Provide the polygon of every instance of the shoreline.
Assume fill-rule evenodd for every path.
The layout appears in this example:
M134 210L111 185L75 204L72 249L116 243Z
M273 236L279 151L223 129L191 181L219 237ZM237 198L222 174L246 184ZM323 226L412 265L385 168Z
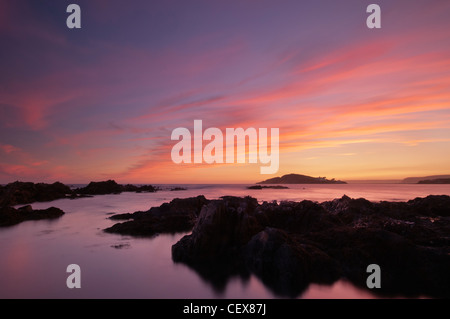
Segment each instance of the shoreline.
M247 183L233 187L206 187L190 188L184 191L171 192L169 188L152 193L123 192L121 197L114 193L103 195L91 195L106 204L110 201L123 202L123 207L137 199L141 203L142 211L121 211L107 214L112 224L98 229L110 236L146 237L152 240L160 234L187 234L168 247L174 264L183 264L219 291L234 277L254 275L275 295L285 297L297 297L312 283L333 284L336 280L347 279L354 285L364 289L366 274L364 267L366 262L379 263L384 274L393 274L401 281L406 280L402 272L418 278L432 278L429 283L419 280L416 287L408 287L405 283L385 282L381 291L369 291L385 297L396 294L412 297L420 295L439 298L448 294L440 285L448 277L441 269L448 263L448 255L449 211L449 196L431 195L404 201L370 201L364 198L344 196L326 200L283 200L279 196L285 194L313 194L317 191L329 191L333 189L353 189L347 185L331 186L313 185L304 190L299 188L246 190ZM82 207L94 199L80 198L76 206ZM50 204L67 208L71 206L65 197L64 202ZM411 262L407 266L398 256ZM148 201L152 202L150 210L144 203ZM203 268L204 264L211 265L208 269ZM279 200L263 200L275 197ZM36 207L46 208L47 204Z

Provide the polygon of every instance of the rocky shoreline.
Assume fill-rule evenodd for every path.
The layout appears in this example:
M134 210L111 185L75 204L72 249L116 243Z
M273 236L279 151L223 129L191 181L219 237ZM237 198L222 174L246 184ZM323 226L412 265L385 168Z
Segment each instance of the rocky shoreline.
M104 231L112 233L140 236L152 236L158 233L168 233L192 230L191 234L185 236L172 247L173 262L186 264L219 290L224 288L229 279L236 275L247 279L252 273L260 278L273 292L281 296L297 297L311 283L332 283L339 279L344 278L365 289L368 275L366 269L369 264L378 264L382 271L382 288L371 291L385 296L427 296L441 298L450 298L450 197L442 195L416 199L405 202L371 202L364 199L352 199L346 196L330 201L319 203L306 200L301 202L259 203L252 197L243 198L226 196L218 200L208 200L202 196L184 199L177 199L145 212L112 216L111 219L128 219L123 223L116 224Z
M113 180L98 182L91 182L85 187L72 189L68 186L58 182L51 184L42 183L22 182L17 181L0 187L0 227L11 226L27 220L52 219L62 216L64 212L57 208L52 207L45 210L35 210L29 205L17 209L12 207L18 205L29 204L37 202L48 202L64 198L75 199L85 197L91 197L95 195L115 194L119 194L123 192L155 192L159 189L151 185L136 186L128 184L124 185L118 184Z
M393 296L450 298L450 202L450 195L433 195L404 202L371 202L363 198L353 199L346 196L321 203L306 200L299 202L258 202L256 198L225 196L215 200L210 200L201 195L193 198L176 199L145 211L110 216L111 220L121 221L103 231L110 233L134 236L153 236L163 233L191 233L181 238L171 249L173 262L187 265L218 290L222 290L230 279L237 276L247 279L252 275L259 277L264 284L279 296L297 297L312 283L332 283L340 279L345 279L366 290L367 266L374 263L381 266L382 287L371 291L382 296ZM35 210L29 205L18 208L10 207L21 204L59 199L128 192L153 192L159 190L152 186L119 185L114 181L92 182L84 188L73 189L61 183L39 184L16 182L0 187L0 227L11 226L27 220L52 219L62 216L65 212L54 207L43 210Z
M44 202L67 198L73 199L85 197L90 197L95 195L118 194L125 192L155 192L160 189L151 185L147 185L137 186L128 184L124 185L119 184L112 180L107 181L91 182L86 186L81 188L72 189L68 186L58 182L52 184L25 182L21 182L17 181L0 187L0 207L20 205L23 204L30 204L36 202Z

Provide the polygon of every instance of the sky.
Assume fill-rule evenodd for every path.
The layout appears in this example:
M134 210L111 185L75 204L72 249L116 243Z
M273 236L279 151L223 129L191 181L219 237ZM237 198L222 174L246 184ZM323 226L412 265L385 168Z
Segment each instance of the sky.
M16 181L82 183L111 179L121 183L251 183L291 173L347 180L372 179L400 179L410 176L450 174L450 2L446 0L342 0L221 0L209 1L187 0L69 0L0 0L0 184ZM202 120L204 129L214 126L225 132L226 128L279 128L279 171L272 175L261 175L261 163L229 164L186 163L176 164L171 160L171 151L176 142L171 139L172 131L180 126L193 131L194 120ZM66 7L73 2L81 7L81 29L68 29ZM366 7L373 2L381 7L381 29L368 29Z

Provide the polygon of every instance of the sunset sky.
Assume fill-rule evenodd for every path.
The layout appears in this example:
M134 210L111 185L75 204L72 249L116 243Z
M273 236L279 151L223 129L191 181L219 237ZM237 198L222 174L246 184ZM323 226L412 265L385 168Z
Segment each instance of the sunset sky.
M0 0L0 184L16 181L81 183L111 179L121 183L250 183L285 174L294 173L347 180L370 179L399 179L411 176L450 174L450 0L372 0L307 0L217 0L211 1L183 0L85 0ZM185 127L193 131L194 120L203 120L203 128L276 128L280 128L280 168L276 175L260 175L261 164L174 164L171 159L171 132L178 127ZM68 29L66 8L72 2L81 6L82 29ZM366 8L372 2L381 6L382 29L368 29Z

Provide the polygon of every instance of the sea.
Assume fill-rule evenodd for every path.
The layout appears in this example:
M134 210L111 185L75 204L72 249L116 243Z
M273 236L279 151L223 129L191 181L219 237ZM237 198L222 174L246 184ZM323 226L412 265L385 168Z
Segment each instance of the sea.
M388 184L341 184L287 185L289 189L247 189L251 184L202 184L184 185L156 185L162 190L152 193L123 193L115 195L102 195L86 198L58 200L31 204L35 210L53 207L61 208L66 214L55 220L27 221L11 227L0 228L0 298L39 299L208 299L216 298L227 299L252 299L293 298L278 295L265 286L263 282L253 275L243 278L239 276L230 278L224 286L219 288L204 279L188 266L172 261L171 246L188 233L160 234L150 238L139 238L106 233L102 231L116 222L108 219L112 214L142 212L176 198L185 198L203 195L209 199L216 199L226 195L239 196L252 196L260 202L310 200L320 202L331 200L347 195L352 198L365 198L371 201L405 201L429 195L450 195L450 185ZM310 299L361 299L386 298L366 289L361 289L344 280L339 280L330 285L311 284L295 298ZM66 267L72 264L80 265L80 288L68 289L67 280L71 274ZM176 186L186 190L171 191ZM400 295L388 298L404 298Z

